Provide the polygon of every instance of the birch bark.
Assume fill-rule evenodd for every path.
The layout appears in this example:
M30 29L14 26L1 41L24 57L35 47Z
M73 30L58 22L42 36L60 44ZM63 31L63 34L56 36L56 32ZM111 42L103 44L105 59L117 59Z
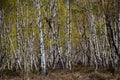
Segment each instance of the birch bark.
M21 36L20 38L21 29L19 25L19 7L18 9L19 0L17 0L16 8L17 6L16 13L16 18L17 16L16 23L16 37L17 47L17 51L15 55L15 66L17 70L20 66L20 60L21 56L20 58L21 48Z
M43 72L45 75L46 71L46 64L45 57L44 44L43 37L42 24L41 14L40 7L41 9L41 4L42 4L40 0L36 0L36 6L38 11L37 24L39 31L39 39L40 53L40 59L41 63L40 61L41 67L42 74Z
M67 46L66 55L67 57L66 68L70 68L71 71L71 31L70 18L70 1L68 0L66 0L66 9L67 7L66 16L66 20L67 34Z

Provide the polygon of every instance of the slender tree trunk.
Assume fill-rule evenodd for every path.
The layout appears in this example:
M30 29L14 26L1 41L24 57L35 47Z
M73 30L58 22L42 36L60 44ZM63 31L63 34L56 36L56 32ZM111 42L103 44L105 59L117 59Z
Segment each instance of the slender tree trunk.
M119 7L118 12L118 47L120 53L120 7L119 9L120 5L120 0L118 0L118 9Z
M51 26L52 30L51 28L52 38L52 43L53 41L52 45L53 49L52 47L53 51L53 64L52 65L54 70L56 68L57 62L56 63L57 55L57 45L56 41L57 43L56 38L56 26L55 21L56 23L55 19L56 15L56 1L55 0L51 0L51 5L50 8L51 6L52 19Z
M2 9L0 7L0 51L1 53L1 49L2 45L1 47L1 41L2 29L2 18L3 12L2 14Z
M67 34L67 46L66 55L67 57L66 68L70 68L71 71L71 31L70 18L70 1L68 0L66 2L67 11L66 12L66 20Z
M43 36L42 25L41 12L40 10L41 2L40 0L36 0L37 2L36 6L38 11L37 24L39 31L39 39L40 53L40 59L41 63L40 61L41 67L42 74L43 72L45 75L46 71L46 65L45 56L44 45Z
M17 18L16 21L16 37L17 47L17 51L15 55L15 62L16 60L15 64L15 68L18 69L20 64L19 58L20 60L21 47L20 49L21 45L21 39L20 34L21 30L19 24L19 19L18 18L19 14L18 10L19 12L18 3L19 5L19 0L17 0L16 6L17 4L16 8L17 6L16 13Z
M2 25L3 15L2 8L0 8L0 54L3 54L2 53ZM1 55L0 56L0 70L3 62L3 58L5 58Z

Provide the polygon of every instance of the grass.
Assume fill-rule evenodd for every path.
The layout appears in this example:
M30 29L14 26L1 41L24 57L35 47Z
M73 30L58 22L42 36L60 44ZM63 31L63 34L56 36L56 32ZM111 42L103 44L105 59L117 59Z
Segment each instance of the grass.
M73 70L61 69L53 70L49 69L48 72L48 74L47 75L43 75L37 72L30 73L27 75L26 76L23 72L19 71L16 71L12 70L14 71L7 70L1 71L0 78L0 80L111 80L109 79L116 80L120 80L120 74L117 72L116 71L114 76L108 71L107 70L107 69L102 68L97 70L97 72L96 72L94 67L82 66L76 66L71 69Z

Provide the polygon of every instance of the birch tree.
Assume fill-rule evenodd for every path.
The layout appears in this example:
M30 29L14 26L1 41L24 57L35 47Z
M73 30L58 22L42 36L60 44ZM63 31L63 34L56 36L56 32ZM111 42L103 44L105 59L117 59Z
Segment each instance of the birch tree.
M66 48L67 46L66 53L67 58L66 63L66 68L68 68L69 67L71 71L71 59L70 61L71 57L71 31L70 18L70 1L68 0L66 0L66 9L67 7L66 12L66 26L67 30L66 28L67 32L66 30L67 34L67 44Z
M2 25L3 15L2 8L0 8L0 54L2 55ZM1 68L3 61L4 56L1 56L0 57L0 68Z
M38 13L37 21L37 25L39 30L39 40L40 54L40 59L41 63L40 61L41 66L40 64L41 67L40 67L42 71L42 73L46 73L46 63L45 58L46 60L45 56L44 45L43 37L42 24L41 11L40 12L41 6L42 4L40 0L36 0L36 5Z

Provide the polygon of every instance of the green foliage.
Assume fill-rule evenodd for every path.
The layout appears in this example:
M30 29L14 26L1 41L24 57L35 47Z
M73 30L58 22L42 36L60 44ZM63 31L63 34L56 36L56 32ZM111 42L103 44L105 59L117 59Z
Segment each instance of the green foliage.
M74 52L75 46L81 45L84 49L80 49L78 53L78 54L85 53L85 55L89 55L89 53L93 53L89 56L91 57L99 53L100 53L101 45L100 45L103 41L103 49L107 54L105 54L105 56L111 51L106 50L110 50L107 38L109 37L105 31L106 22L106 14L112 22L109 25L116 26L111 24L115 24L117 25L118 18L116 19L117 10L114 6L110 5L113 3L107 3L103 4L97 3L93 1L91 2L90 2L86 0L80 1L82 0L70 0L70 10L67 10L66 4L66 0L55 0L55 5L50 3L53 0L40 0L42 5L41 5L39 9L36 8L36 4L37 4L35 0L19 0L18 4L16 1L18 0L0 0L0 8L2 8L3 14L3 21L1 33L2 35L1 39L1 43L2 47L1 54L5 53L4 50L8 51L6 53L13 57L7 58L11 60L15 58L13 55L14 51L17 53L18 45L17 40L18 42L17 36L20 36L20 45L21 51L19 55L23 58L27 59L26 56L28 54L32 54L36 53L37 57L40 52L40 45L39 41L40 37L39 38L40 30L40 26L36 24L39 22L37 22L38 16L41 20L41 27L43 32L43 36L45 49L50 48L50 44L54 44L61 45L62 47L63 52L62 53L66 55L67 48L66 47L66 43L68 46L67 39L71 40L71 45L72 49L70 50ZM93 24L91 27L91 16L94 16L95 18L93 22ZM20 30L17 33L17 19L18 21L18 26ZM112 27L113 32L117 31L117 28ZM31 47L32 47L34 52L30 52ZM26 66L28 64L27 61L30 62L29 61L29 57L26 62ZM107 14L104 13L108 11L111 13ZM50 4L54 6L50 9ZM102 39L100 39L100 36L105 37ZM54 13L53 8L55 11L55 15L53 18ZM51 52L46 52L46 56L49 53ZM39 16L38 14L40 11L41 15ZM95 35L97 39L93 39L94 37ZM107 4L109 4L107 9L106 9ZM54 29L55 33L51 31ZM99 56L98 54L98 57L104 56L104 55L103 55ZM72 44L76 43L73 47ZM72 57L73 57L77 55L72 55ZM35 59L34 61L33 60L35 66ZM21 62L23 67L24 64ZM32 46L30 47L30 44L32 44ZM59 28L59 33L58 30L58 26ZM38 65L37 63L39 62L36 62L37 66ZM96 64L96 62L94 63L91 64ZM115 8L115 10L111 9ZM98 52L94 51L98 50ZM65 57L67 56L63 56L63 58ZM116 33L113 35L118 34ZM96 48L97 43L98 45ZM16 34L19 33L19 35ZM66 60L66 59L67 58L63 59ZM115 20L116 22L113 21ZM26 49L27 51L24 50ZM94 62L94 58L93 61Z

